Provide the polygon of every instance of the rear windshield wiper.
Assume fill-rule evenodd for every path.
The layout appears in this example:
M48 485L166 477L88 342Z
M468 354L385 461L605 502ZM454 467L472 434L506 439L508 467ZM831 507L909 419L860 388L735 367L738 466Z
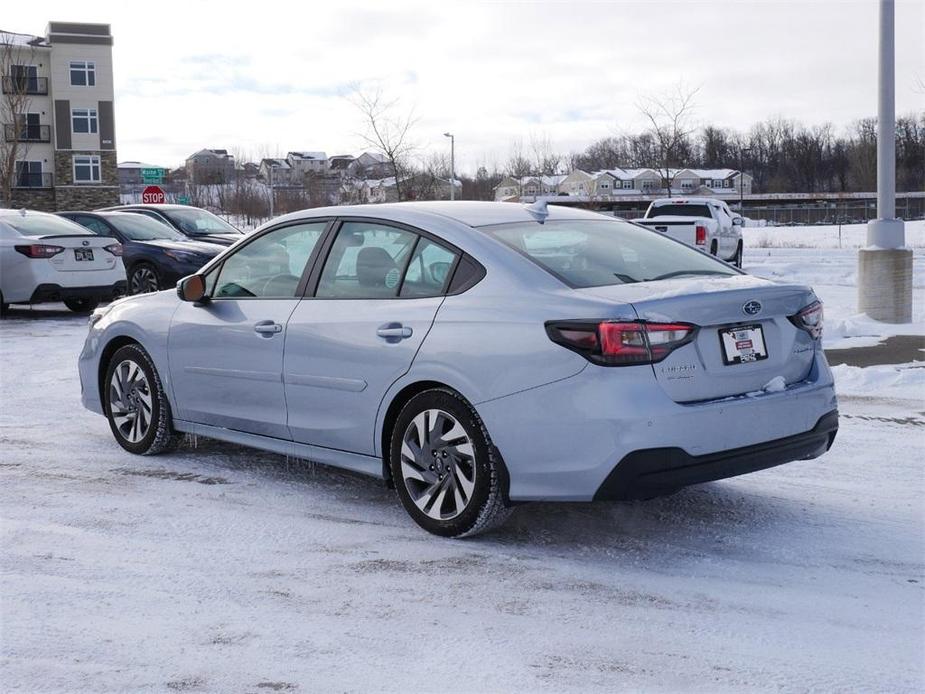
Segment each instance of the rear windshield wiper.
M686 270L682 271L676 271L657 276L644 281L657 281L680 276L705 275L731 276L731 273L711 270Z

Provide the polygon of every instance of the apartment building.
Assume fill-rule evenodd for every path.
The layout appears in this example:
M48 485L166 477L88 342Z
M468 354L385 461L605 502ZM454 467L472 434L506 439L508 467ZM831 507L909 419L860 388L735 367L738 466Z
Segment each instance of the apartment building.
M4 119L2 148L15 162L11 183L10 205L44 210L83 209L115 204L119 201L116 155L112 61L113 40L109 24L49 22L44 36L0 32L0 64Z

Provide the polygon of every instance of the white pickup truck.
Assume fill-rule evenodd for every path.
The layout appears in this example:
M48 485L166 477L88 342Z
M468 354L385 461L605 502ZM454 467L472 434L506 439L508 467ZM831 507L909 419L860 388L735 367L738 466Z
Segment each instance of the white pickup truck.
M725 202L711 198L661 198L651 203L644 217L633 221L729 262L738 267L742 266L743 243L741 230L744 223L742 217L731 211Z

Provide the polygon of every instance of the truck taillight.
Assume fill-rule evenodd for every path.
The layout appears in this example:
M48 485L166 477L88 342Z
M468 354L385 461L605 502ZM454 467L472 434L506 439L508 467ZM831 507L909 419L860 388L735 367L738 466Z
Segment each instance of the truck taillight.
M589 322L585 321L551 321L546 323L546 331L552 341L580 354L594 363L607 366L615 366L656 363L668 356L671 352L692 340L696 332L697 326L684 323L657 323L641 321L620 322L616 321Z
M706 227L701 225L697 225L695 229L695 241L696 245L705 245L706 239L707 234Z
M809 333L815 339L821 338L823 330L824 314L822 302L816 301L802 309L798 313L788 317L791 322L797 327Z
M64 247L46 244L31 244L27 245L14 245L16 251L30 258L37 259L50 258L65 250Z

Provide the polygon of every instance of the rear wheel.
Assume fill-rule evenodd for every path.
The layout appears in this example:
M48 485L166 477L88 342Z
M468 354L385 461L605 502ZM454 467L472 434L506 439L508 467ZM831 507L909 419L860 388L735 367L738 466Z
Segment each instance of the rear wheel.
M716 240L711 241L710 253L711 255L716 256L718 252L718 244Z
M99 304L99 300L94 298L71 298L69 299L65 299L63 303L73 312L82 314L92 312Z
M743 264L743 244L740 240L737 247L736 253L732 262L736 267L741 268Z
M397 492L404 507L419 526L434 534L449 537L471 536L500 525L510 515L502 493L502 464L483 424L474 409L456 393L443 389L433 389L414 396L399 413L391 434L390 467Z
M140 263L133 267L128 283L130 294L140 294L160 291L160 279L157 270L152 265L145 263Z
M131 344L118 349L113 355L107 367L104 382L104 407L113 434L119 444L129 452L144 455L153 455L173 447L180 437L173 431L168 401L158 374L148 354L138 344Z
M0 292L0 316L4 315L8 312L9 304L4 302L2 292Z

